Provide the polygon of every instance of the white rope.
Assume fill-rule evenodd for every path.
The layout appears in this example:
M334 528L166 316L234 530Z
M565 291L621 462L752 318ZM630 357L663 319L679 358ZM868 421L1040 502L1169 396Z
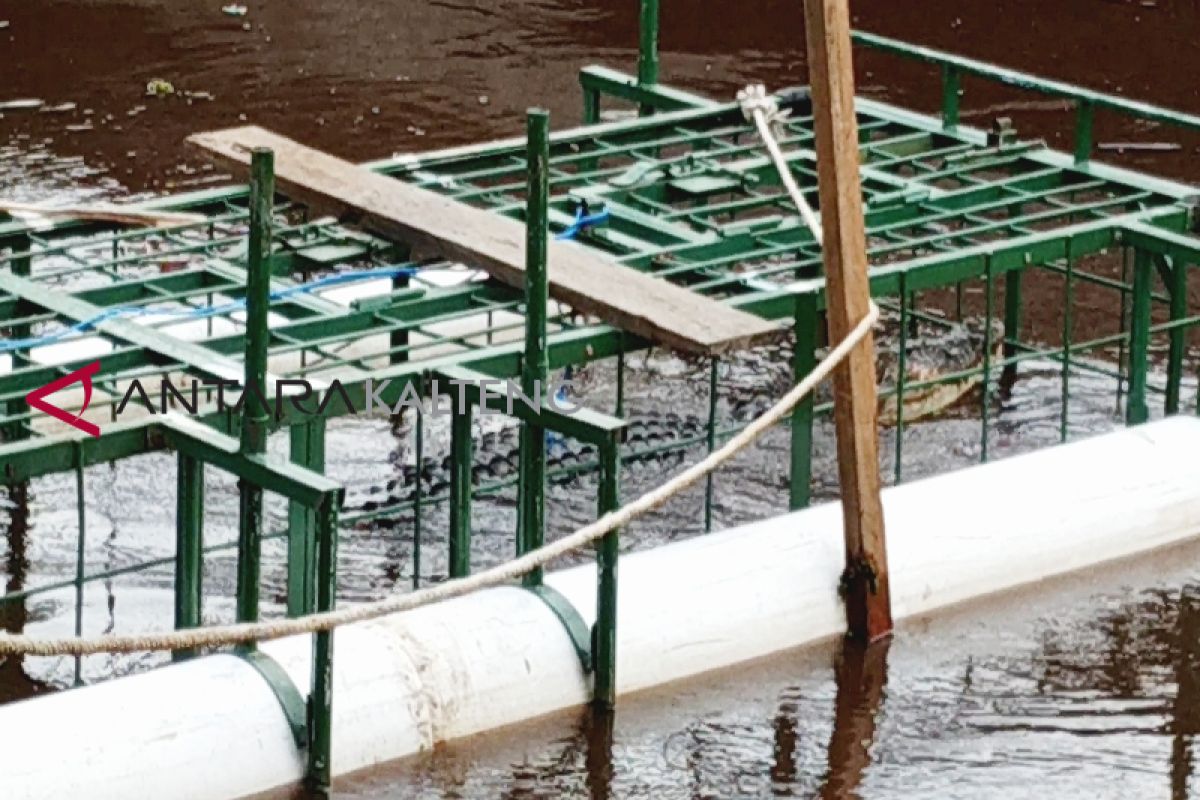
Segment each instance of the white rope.
M879 316L879 308L872 302L867 315L813 370L773 406L718 449L667 482L571 534L510 561L471 576L452 580L421 590L357 606L297 618L134 635L107 635L89 639L73 638L54 639L7 635L0 636L0 655L63 656L176 650L234 645L331 630L342 625L366 621L469 594L482 589L505 584L564 555L578 551L639 516L664 504L667 500L690 487L755 441L760 435L783 418L831 372L869 332Z
M784 122L790 112L780 110L776 98L766 92L761 84L748 86L736 94L746 120L754 122L783 183L818 245L823 245L823 234L821 224L796 183L787 160L770 126Z

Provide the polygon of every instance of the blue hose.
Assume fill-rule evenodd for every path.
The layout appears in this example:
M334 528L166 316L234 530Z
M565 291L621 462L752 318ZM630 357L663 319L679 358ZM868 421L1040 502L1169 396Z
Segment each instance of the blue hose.
M76 334L86 332L110 319L157 315L185 319L202 319L226 314L245 308L247 302L244 298L221 305L185 308L145 306L120 306L107 309L93 316L50 334L22 339L0 340L0 353L52 344ZM275 301L333 286L365 280L410 276L418 272L418 267L392 267L339 273L270 293L269 300Z

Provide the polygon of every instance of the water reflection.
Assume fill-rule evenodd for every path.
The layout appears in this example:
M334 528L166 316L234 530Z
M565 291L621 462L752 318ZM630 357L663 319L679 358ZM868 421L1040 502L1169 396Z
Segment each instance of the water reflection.
M848 640L843 644L836 670L837 692L834 714L834 726L828 749L828 772L819 794L825 800L840 800L858 796L857 790L871 761L871 747L874 741L879 713L887 680L887 657L891 642L886 640L867 645ZM794 777L789 785L796 783Z

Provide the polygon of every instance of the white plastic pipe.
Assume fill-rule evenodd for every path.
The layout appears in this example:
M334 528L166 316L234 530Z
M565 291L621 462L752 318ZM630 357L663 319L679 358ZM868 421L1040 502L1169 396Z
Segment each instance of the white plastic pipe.
M1190 539L1200 531L1200 419L1178 418L889 489L884 495L895 617L900 619L1009 588ZM301 779L304 766L272 693L255 670L224 654L0 708L0 793L31 800L77 796L92 798L169 797L216 800L247 795ZM437 743L586 703L590 691L562 626L541 601L519 588L499 588L371 623L342 628L335 637L334 770L343 773L428 749ZM835 503L623 557L620 565L618 682L621 694L669 682L840 634L845 623L836 588L842 567L841 514ZM590 620L595 609L594 567L588 565L546 577ZM303 690L308 687L310 643L304 638L265 644Z

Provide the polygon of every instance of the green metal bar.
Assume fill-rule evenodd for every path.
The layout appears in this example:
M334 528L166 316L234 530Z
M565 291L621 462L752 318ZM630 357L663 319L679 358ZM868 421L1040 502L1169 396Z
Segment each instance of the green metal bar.
M410 342L409 331L403 327L392 332L389 337L389 363L398 364L406 362L409 358L409 348ZM407 274L398 274L392 277L392 287L393 295L404 290L409 287L410 279ZM407 253L404 258L408 258Z
M653 85L659 83L659 56L658 51L659 29L659 0L640 0L639 53L637 71L638 84Z
M14 244L15 251L20 254L11 261L10 268L13 274L22 278L30 278L32 271L32 257L30 253L32 245L27 235ZM14 441L27 438L30 432L22 422L15 420L0 429L0 437L5 441ZM29 413L28 405L23 398L15 398L6 402L6 416L22 418ZM11 369L15 370L28 363L29 353L24 350L14 350L11 354ZM22 339L29 338L31 334L31 325L23 324L11 327L11 335L13 339Z
M295 500L289 500L288 510L287 579L287 607L289 616L296 617L311 613L315 606L315 594L317 523L316 513L311 507ZM325 419L314 416L310 422L293 425L289 430L291 462L322 474L325 468Z
M619 547L619 531L614 529L601 539L597 548L598 581L597 594L597 615L593 636L592 654L594 671L593 699L595 704L603 708L612 708L615 704L616 686L617 567ZM599 511L602 516L619 508L619 477L620 461L619 434L614 431L608 443L600 448L601 472Z
M1077 101L1076 108L1076 119L1074 157L1077 164L1084 164L1090 161L1093 147L1094 112L1095 106L1093 102L1085 99Z
M718 386L719 358L713 357L710 361L708 393L708 416L706 424L706 444L707 452L711 454L715 450L716 438L716 419L719 399ZM714 475L711 471L706 477L704 509L704 527L706 532L710 532L712 528L712 517L714 482Z
M470 575L472 523L471 518L473 447L472 425L473 419L472 406L467 405L462 408L454 408L451 423L451 458L449 524L449 577L454 578Z
M1149 253L1141 249L1136 249L1134 257L1133 291L1130 324L1129 371L1128 399L1126 410L1126 421L1128 425L1141 424L1149 419L1149 411L1146 398L1148 367L1148 354L1151 320L1151 297L1154 271Z
M1060 442L1066 442L1069 435L1069 400L1071 360L1070 356L1073 334L1073 312L1075 288L1074 261L1072 242L1068 238L1065 258L1064 299L1061 336L1062 344L1061 371Z
M74 631L76 637L82 637L83 598L86 569L86 497L84 471L83 442L76 442L76 460L75 475L76 481L77 533L76 567L74 585L75 610ZM74 662L74 686L82 685L82 658L75 655Z
M902 481L904 412L904 396L906 388L907 356L907 349L909 330L909 305L910 299L907 291L905 275L900 276L900 289L898 297L900 318L899 325L899 336L897 360L897 376L895 401L896 405L894 483L898 486Z
M813 426L815 399L811 392L797 404L791 415L789 490L789 508L793 510L808 507L811 497ZM817 297L815 293L796 294L794 317L793 383L798 383L815 369L819 317Z
M1025 271L1015 270L1005 273L1004 342L1003 354L1006 363L1002 370L1001 382L1003 386L1008 387L1015 381L1018 364L1009 360L1016 356L1022 320L1022 279Z
M582 121L583 125L592 125L600 122L601 106L601 94L598 89L589 87L585 85L582 91L583 100ZM594 165L583 169L589 172L595 168Z
M1044 79L1014 70L865 32L854 32L851 37L855 43L928 63L951 66L966 74L970 74L1017 88L1055 96L1059 96L1092 103L1095 107L1113 110L1132 116L1193 130L1200 130L1200 117L1078 87L1062 82Z
M421 562L422 524L423 498L424 494L423 486L424 436L424 419L422 409L418 408L416 412L416 418L414 436L414 453L416 484L414 488L413 509L413 573L412 584L414 591L420 587Z
M326 631L314 634L312 683L309 701L309 748L306 781L311 789L323 795L328 793L331 783L332 722L334 631ZM318 509L317 612L333 611L336 606L337 574L338 510L339 501L336 495L328 495Z
M531 397L539 393L539 388L546 386L549 370L547 347L548 272L547 257L549 181L549 114L542 109L533 109L527 115L527 152L528 176L526 222L526 261L525 284L526 306L525 350L521 373L522 392ZM544 511L546 470L545 429L538 425L523 421L520 432L519 455L518 556L542 546L544 535ZM540 585L543 571L539 569L526 575L522 580L526 586Z
M1165 401L1165 413L1174 414L1178 412L1183 376L1183 360L1186 353L1188 330L1181 326L1170 329L1169 335L1168 371ZM1174 322L1186 318L1188 311L1188 264L1180 260L1163 257L1168 263L1171 278L1170 295L1170 320Z
M1122 268L1119 291L1120 295L1119 322L1118 362L1117 367L1118 376L1117 380L1116 413L1120 413L1126 386L1126 367L1127 333L1129 321L1129 303L1130 291L1125 288L1129 284L1130 256L1130 247L1124 244L1121 249L1122 255Z
M943 126L946 130L953 131L958 127L960 116L961 82L961 74L958 68L950 64L942 64L942 118Z
M983 340L983 361L981 381L981 462L987 463L988 458L990 405L992 350L992 321L994 314L994 278L993 261L989 256L985 264L985 314Z
M201 623L203 588L204 464L183 452L177 457L177 482L174 625L176 629L198 628ZM173 653L173 659L180 660L193 656L194 651L186 650Z
M274 195L274 159L271 150L259 148L252 153L249 247L247 267L247 284L245 374L242 384L243 396L240 450L244 455L265 453L270 413L265 398L269 334L268 323L270 280L269 256L272 244L271 220ZM239 483L239 536L237 582L237 618L239 622L258 620L261 573L261 539L263 531L263 486L243 479Z

